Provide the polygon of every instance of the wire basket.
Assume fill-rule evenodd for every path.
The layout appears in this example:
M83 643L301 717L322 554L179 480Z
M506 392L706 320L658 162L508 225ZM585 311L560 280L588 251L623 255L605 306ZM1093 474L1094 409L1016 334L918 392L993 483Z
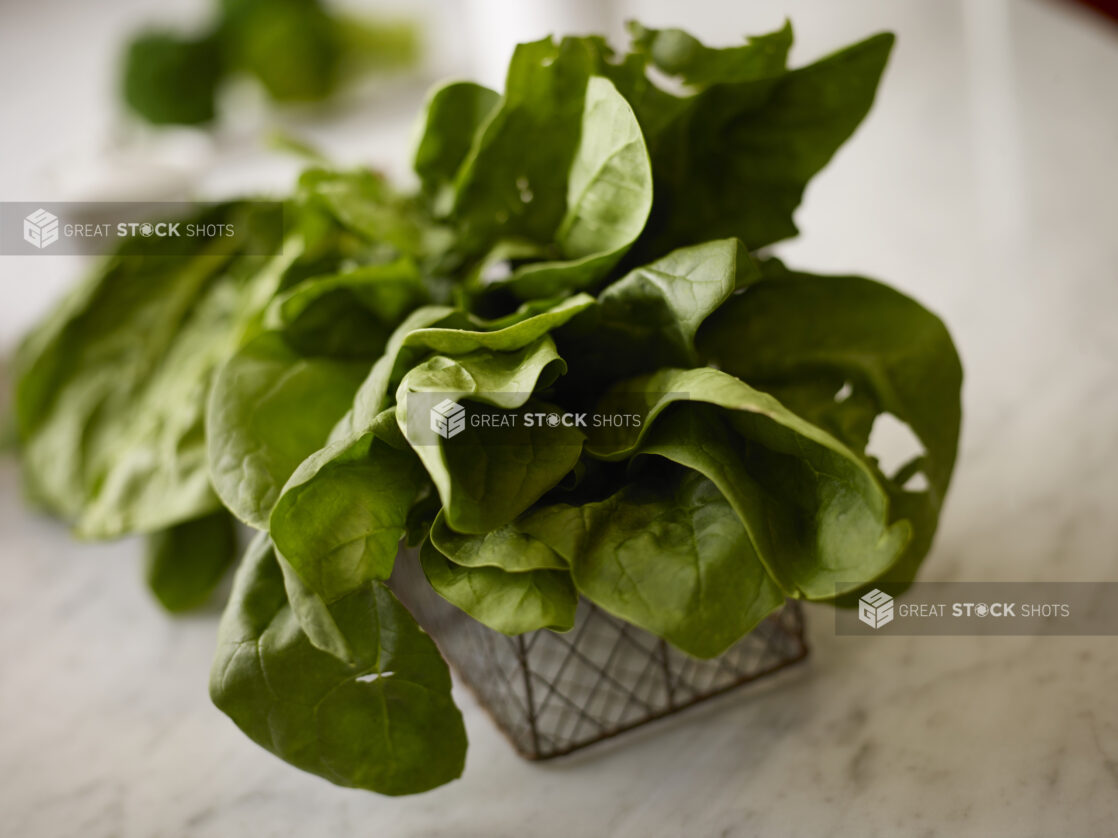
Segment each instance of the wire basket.
M720 657L703 661L684 654L656 636L620 620L584 599L580 600L573 629L563 634L543 629L511 638L488 628L439 597L426 581L414 556L404 555L397 563L390 585L439 647L442 653L521 756L534 761L562 756L769 675L804 659L808 655L801 606L791 600Z

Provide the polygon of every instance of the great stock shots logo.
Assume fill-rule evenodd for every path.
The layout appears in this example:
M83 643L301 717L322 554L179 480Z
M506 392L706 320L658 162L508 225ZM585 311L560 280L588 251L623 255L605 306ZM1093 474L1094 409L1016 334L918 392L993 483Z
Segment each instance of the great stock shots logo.
M0 201L0 255L41 256L105 255L125 246L136 252L155 257L174 256L194 256L203 252L215 256L279 254L284 240L284 206L282 202L264 201L239 202L235 205L177 201L121 202Z
M57 216L41 208L24 217L23 226L23 239L28 243L39 249L48 247L59 239L59 220Z
M447 397L430 409L430 427L433 432L446 439L453 437L465 429L465 408Z
M872 628L880 628L892 621L894 617L894 598L879 589L874 589L860 598L858 608L858 616L859 620Z

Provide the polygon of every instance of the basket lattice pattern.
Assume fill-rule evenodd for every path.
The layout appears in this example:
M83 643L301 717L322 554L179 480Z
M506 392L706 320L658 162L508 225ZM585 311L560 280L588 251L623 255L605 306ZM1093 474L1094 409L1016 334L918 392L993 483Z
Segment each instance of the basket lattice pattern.
M487 628L438 597L424 581L415 561L401 560L392 581L393 588L440 647L442 653L522 756L531 759L545 759L566 754L765 676L803 659L807 653L801 607L793 600L721 656L710 660L693 659L651 634L622 621L584 600L580 602L574 629L563 634L542 630L511 638Z

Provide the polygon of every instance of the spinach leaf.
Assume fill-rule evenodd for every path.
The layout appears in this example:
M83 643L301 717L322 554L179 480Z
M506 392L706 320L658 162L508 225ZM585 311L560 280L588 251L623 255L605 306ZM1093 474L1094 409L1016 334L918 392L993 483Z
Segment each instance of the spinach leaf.
M780 281L759 284L727 303L705 326L699 338L704 355L723 369L771 392L811 422L840 434L859 452L864 451L874 416L886 411L910 426L925 448L925 454L892 477L883 475L897 514L911 520L916 530L914 541L893 574L910 579L929 546L955 462L961 419L962 368L948 331L934 314L899 292L871 280L854 276L817 276L770 265L769 272L779 272ZM914 492L903 489L905 481L919 470L927 477L928 489ZM850 384L850 395L836 402L836 395L845 382Z
M156 125L173 124L195 125L212 121L215 115L217 88L225 69L220 42L212 34L197 38L183 37L171 32L149 32L138 36L129 44L124 60L123 83L123 97L128 106L149 122Z
M434 255L446 246L446 232L424 215L410 197L400 195L390 188L381 174L364 169L342 172L313 167L301 174L296 199L299 207L298 220L303 238L357 259L362 263L391 261L402 256L422 258ZM334 227L339 226L350 236L338 238Z
M278 551L309 589L330 604L369 581L389 578L400 539L405 532L408 512L424 485L423 470L412 451L398 449L369 434L353 444L334 443L310 455L292 474L274 507L269 520L269 531Z
M896 561L912 535L908 521L891 522L888 496L869 467L835 438L786 409L775 399L718 370L703 368L692 370L667 370L619 385L603 401L603 413L635 413L644 417L640 426L591 429L588 452L606 459L629 457L646 440L649 453L657 453L704 473L724 493L748 531L760 560L787 593L814 599L829 599L854 587L855 581L876 578ZM667 414L668 425L661 429L662 415Z
M369 432L377 418L390 404L390 397L394 395L394 389L410 367L423 358L428 351L424 346L408 345L408 338L416 330L455 320L459 315L453 308L444 306L425 306L411 313L389 338L383 355L374 363L355 394L353 406L339 421L329 437L329 443L341 443L340 450L358 442Z
M687 100L687 106L649 139L657 198L647 230L636 248L647 259L683 245L726 236L738 236L753 250L797 234L792 215L801 200L805 185L830 159L868 113L894 40L892 34L880 34L840 51L806 67L777 75L713 84Z
M526 532L564 554L578 590L607 611L663 637L687 653L704 658L721 654L785 601L783 594L758 560L744 527L713 483L691 470L677 469L650 481L632 483L603 501L577 506L562 505L542 508L520 522Z
M419 141L413 156L413 168L420 178L423 192L438 215L444 215L449 212L454 199L453 185L458 172L469 153L475 137L498 106L501 98L495 91L471 82L452 82L437 88L430 94L424 109Z
M414 60L417 42L410 26L393 23L377 23L333 14L318 0L221 0L216 18L205 23L201 36L183 35L173 31L144 32L132 39L124 58L123 97L136 114L154 124L202 124L215 119L215 100L220 86L234 73L255 78L275 101L319 101L335 93L346 76L360 70L385 69L406 65Z
M594 304L593 298L585 294L575 294L553 305L547 303L541 311L528 306L521 310L528 316L513 316L499 323L487 323L476 318L459 318L452 325L420 327L414 329L403 338L402 347L421 348L449 355L462 355L482 350L505 353L521 350L568 322ZM495 325L499 328L488 328Z
M517 573L535 570L566 570L568 566L565 560L544 544L521 530L515 523L502 526L481 535L469 535L456 532L447 525L445 514L440 511L432 523L430 531L430 541L439 552L458 566L470 568L493 567L512 573Z
M166 610L175 613L186 611L204 605L237 556L237 537L235 520L224 509L216 512L160 530L147 536L145 555L145 575L149 588Z
M641 233L652 206L652 166L633 110L609 80L595 75L588 80L579 144L571 166L567 187L566 211L554 235L558 251L565 261L534 262L517 269L505 283L517 297L524 299L544 298L588 288L596 283L615 265ZM521 199L534 200L529 194L526 186Z
M551 38L519 45L511 58L501 105L483 125L456 177L452 217L460 229L460 246L468 252L482 253L501 239L521 238L540 243L550 243L565 214L569 172L578 147L586 88L598 61L598 52L583 39L565 38L557 45Z
M524 413L551 413L547 404L528 402L536 387L551 382L564 368L550 337L546 335L518 351L498 353L482 350L454 359L438 354L406 374L397 393L397 422L426 468L442 500L448 525L462 533L484 533L509 522L555 485L573 468L581 453L582 433L576 427L549 427L545 422L527 423ZM466 397L481 405L492 405L499 410L482 413L487 422L465 421L462 431L446 439L436 434L429 425L428 414L446 398L454 402ZM511 426L500 420L510 411Z
M195 254L174 257L165 243L129 243L27 343L18 355L17 390L18 414L29 494L54 513L75 523L79 534L96 539L156 530L212 512L219 505L211 490L206 466L203 414L213 372L258 326L260 313L286 267L298 256L298 246L292 244L274 258L230 253L222 242L200 240ZM234 204L211 209L194 221L250 224L252 207Z
M568 570L531 570L512 572L488 565L465 567L450 560L428 540L421 548L421 563L427 579L438 594L480 622L497 631L511 636L545 628L565 632L573 627L578 598Z
M231 600L222 621L210 682L211 699L254 741L291 764L341 785L395 795L421 792L458 778L464 765L466 738L461 716L451 699L451 675L434 644L382 583L367 583L330 606L330 613L356 656L350 664L314 646L304 634L288 602L283 577L266 534L260 534L250 548L237 575Z
M749 37L744 45L720 49L708 47L681 29L657 29L645 27L634 21L629 24L633 51L645 54L660 71L677 78L688 86L701 88L716 84L741 83L780 74L784 71L793 36L791 24L787 21L782 29L766 35Z
M258 529L266 529L269 515L282 487L301 462L324 444L332 427L350 406L355 392L364 375L363 365L299 356L275 333L267 332L245 345L221 368L214 381L206 417L209 469L214 489L227 508L245 522Z
M341 45L337 23L318 0L224 0L220 31L232 66L257 78L272 98L278 101L314 101L327 97L339 84L341 69Z
M693 366L699 359L693 342L699 326L739 288L756 281L760 275L756 264L737 239L723 239L677 250L654 262L634 269L599 293L597 307L559 335L562 351L583 383L597 378L611 381L668 366ZM611 361L604 367L599 360L605 356Z
M337 358L376 358L381 355L392 332L412 311L430 300L418 269L411 258L405 257L385 263L361 265L339 273L306 280L277 296L269 308L268 324L283 332L284 340L305 355L325 355Z

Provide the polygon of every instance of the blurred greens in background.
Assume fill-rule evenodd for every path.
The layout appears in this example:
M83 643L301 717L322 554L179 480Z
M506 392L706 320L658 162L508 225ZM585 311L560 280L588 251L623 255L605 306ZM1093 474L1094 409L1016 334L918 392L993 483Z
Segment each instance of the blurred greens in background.
M322 102L338 91L345 80L363 73L396 69L414 64L419 52L417 30L408 22L374 21L350 16L331 10L319 0L217 0L216 14L202 34L192 35L170 30L148 30L138 35L127 47L124 59L123 96L131 110L148 122L159 125L200 125L215 121L218 90L226 80L238 74L256 79L274 102Z

